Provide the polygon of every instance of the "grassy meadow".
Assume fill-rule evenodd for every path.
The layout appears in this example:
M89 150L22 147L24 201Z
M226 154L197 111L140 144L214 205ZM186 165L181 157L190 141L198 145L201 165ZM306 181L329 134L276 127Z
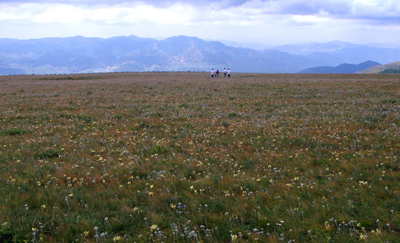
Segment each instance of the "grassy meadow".
M175 73L123 73L64 75L0 76L0 242L368 242L398 242L400 238L400 75L360 75L233 74L231 78L211 79L208 73Z

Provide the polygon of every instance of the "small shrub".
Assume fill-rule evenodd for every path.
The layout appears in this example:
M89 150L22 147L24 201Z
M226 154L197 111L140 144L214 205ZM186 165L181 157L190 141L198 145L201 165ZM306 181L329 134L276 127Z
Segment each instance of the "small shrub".
M190 107L186 104L182 104L177 107L180 108L188 109Z
M18 135L24 135L30 133L27 130L19 128L12 128L14 129L9 129L1 132L3 133L0 134L5 135L11 135L9 136Z
M35 157L40 159L47 158L58 157L61 152L57 150L55 150L49 149L42 152L38 153L37 153Z
M387 104L393 104L397 103L397 101L393 99L386 99L388 100L383 100L382 103Z
M151 116L156 117L161 117L164 115L158 112L154 114Z
M229 113L228 116L229 118L233 118L238 117L237 113Z
M151 148L150 153L153 154L164 154L170 151L169 150L169 149L161 145L157 145L152 149Z
M82 115L77 115L77 117L79 120L83 120L84 122L88 123L92 122L92 118L90 116Z
M26 242L29 240L23 240L20 235L16 233L14 228L11 224L7 222L8 223L3 223L0 227L0 242L6 243L10 242Z

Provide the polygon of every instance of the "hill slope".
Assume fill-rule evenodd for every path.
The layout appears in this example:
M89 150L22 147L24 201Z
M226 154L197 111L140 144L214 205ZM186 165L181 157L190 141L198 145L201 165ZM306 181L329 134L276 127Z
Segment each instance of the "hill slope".
M362 70L379 65L381 65L382 64L375 62L371 61L368 61L358 64L342 64L336 67L323 66L311 68L309 68L298 73L348 73L355 73L361 70Z
M400 69L400 62L393 62L395 63L391 63L383 65L382 65L371 67L367 69L359 71L358 73L368 74L369 73L379 73L385 70L390 69Z

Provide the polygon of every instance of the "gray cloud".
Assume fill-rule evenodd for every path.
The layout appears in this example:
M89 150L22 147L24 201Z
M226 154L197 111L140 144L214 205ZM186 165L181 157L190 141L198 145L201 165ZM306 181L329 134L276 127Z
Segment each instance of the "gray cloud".
M327 1L321 2L315 1L309 2L311 1L299 1L295 2L287 2L284 4L279 4L280 10L279 8L279 13L284 14L307 15L315 15L323 13L330 15L346 15L351 14L351 10L352 4L350 1L343 2L337 1L333 2Z

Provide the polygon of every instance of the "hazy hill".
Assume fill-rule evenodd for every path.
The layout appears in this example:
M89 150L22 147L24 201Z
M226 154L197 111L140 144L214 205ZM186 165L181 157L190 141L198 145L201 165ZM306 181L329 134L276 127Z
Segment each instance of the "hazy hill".
M323 66L311 68L306 69L298 73L348 73L355 73L361 70L380 65L382 64L375 62L371 61L367 61L359 64L342 64L336 67Z
M194 37L176 36L161 40L131 36L114 37L107 39L77 36L66 38L50 38L23 40L7 39L0 39L0 74L44 74L67 73L111 72L132 71L208 71L212 68L217 69L229 68L234 72L290 73L294 73L314 66L332 66L344 63L359 63L368 60L390 60L400 57L400 49L371 47L340 42L334 42L318 44L288 45L274 49L258 50L229 46L217 41L207 41Z
M359 71L358 73L368 74L369 73L378 73L388 69L400 69L400 62L393 62L395 63L391 63L383 65L382 65L371 67L367 69Z
M353 44L345 42L335 41L324 43L307 43L292 45L286 45L274 47L274 49L295 55L299 55L319 62L322 66L335 66L344 63L361 63L367 60L372 60L381 63L389 63L399 61L400 57L400 48L395 46L383 45L380 47L368 45Z
M236 72L296 72L316 63L312 60L274 50L257 51L249 48L236 48L228 46L216 41L205 41L195 37L179 36L172 37L159 41L152 39L133 36L125 37L116 37L108 39L94 38L87 38L79 36L67 38L49 38L29 40L0 39L0 74L16 74L18 69L27 74L36 74L102 72L129 71L201 71L215 69L229 68Z

